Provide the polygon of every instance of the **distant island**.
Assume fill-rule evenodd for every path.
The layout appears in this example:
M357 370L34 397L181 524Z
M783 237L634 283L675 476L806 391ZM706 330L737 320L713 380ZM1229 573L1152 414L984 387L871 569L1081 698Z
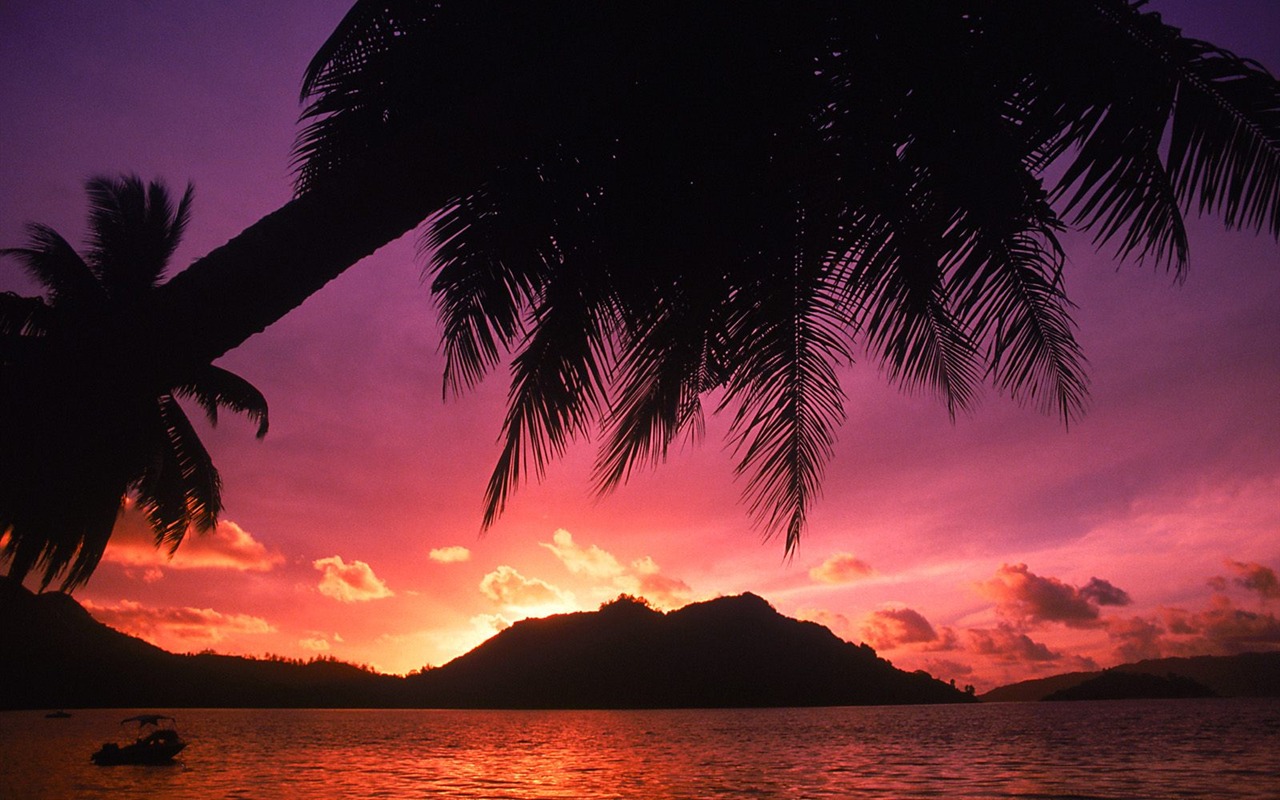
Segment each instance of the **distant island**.
M1003 686L980 695L979 699L985 702L1024 702L1051 699L1128 699L1154 697L1220 696L1225 697L1280 697L1280 651L1243 653L1231 656L1201 656L1155 659L1120 665L1103 671L1067 673Z
M1100 675L1073 686L1057 690L1041 699L1048 701L1113 700L1122 699L1172 699L1217 697L1215 692L1202 684L1189 678L1171 674L1165 676L1143 673L1127 672L1113 669L1105 671Z
M383 675L336 661L290 662L210 654L176 655L101 624L69 596L58 592L34 594L13 580L0 580L0 708L195 707L625 708L750 707L975 702L975 698L925 674L897 670L867 646L847 643L819 624L783 617L761 598L751 594L720 598L664 613L624 596L593 611L520 621L468 653L440 667L405 677Z

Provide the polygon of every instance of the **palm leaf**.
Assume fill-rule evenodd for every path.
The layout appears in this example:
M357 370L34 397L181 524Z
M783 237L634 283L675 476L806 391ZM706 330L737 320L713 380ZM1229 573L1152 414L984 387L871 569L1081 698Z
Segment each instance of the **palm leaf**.
M54 305L72 305L99 302L104 298L103 290L90 268L70 244L54 230L46 225L31 223L26 226L29 244L26 248L7 248L0 251L0 255L14 258L22 264L28 274L48 291L49 302Z
M1280 235L1280 85L1262 66L1201 41L1180 38L1173 43L1168 61L1180 78L1174 103L1168 154L1168 167L1183 202L1196 204L1201 214L1219 212L1228 227L1269 231L1274 238Z
M224 407L234 412L244 414L259 425L255 436L260 439L266 435L269 425L267 401L260 391L247 381L231 372L212 365L205 365L194 370L191 376L183 383L173 387L173 395L194 399L204 410L211 424L217 424L219 406Z
M194 190L189 183L176 209L164 185L156 181L145 185L140 178L131 175L118 178L96 177L87 181L86 188L90 200L89 231L90 248L88 261L109 295L119 301L134 299L158 285L188 223Z
M743 298L730 327L730 339L738 343L740 361L729 380L721 409L734 402L738 406L729 431L740 459L736 471L748 476L743 496L766 539L783 533L787 553L793 552L803 532L809 510L819 493L823 471L831 456L835 430L844 420L844 395L834 367L852 362L847 343L842 303L826 287L826 263L806 263L800 252L790 282L774 281Z

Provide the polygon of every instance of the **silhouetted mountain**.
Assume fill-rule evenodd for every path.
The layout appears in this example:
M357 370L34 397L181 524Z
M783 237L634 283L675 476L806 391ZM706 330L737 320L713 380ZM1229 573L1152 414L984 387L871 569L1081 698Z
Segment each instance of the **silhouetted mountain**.
M1280 651L1238 654L1231 656L1207 656L1155 659L1120 665L1103 672L1079 672L1020 682L997 688L980 696L984 702L1020 702L1041 700L1054 693L1070 689L1109 673L1135 673L1162 677L1173 675L1184 677L1204 686L1220 697L1280 697Z
M576 708L773 706L961 702L973 699L928 675L898 671L868 648L843 642L821 625L784 618L754 594L723 598L664 614L622 598L595 611L520 621L467 654L439 668L407 678L380 675L337 662L289 663L210 654L175 655L101 624L67 595L54 592L35 595L14 581L0 577L0 708L169 707L470 707Z
M400 704L403 686L401 678L374 674L348 664L320 661L304 664L214 655L176 655L101 624L69 596L58 592L33 594L18 583L0 576L0 708L173 707L380 707Z
M1128 699L1170 699L1211 697L1218 696L1211 689L1189 678L1171 674L1164 676L1115 670L1107 670L1097 676L1071 687L1058 690L1044 697L1044 701L1107 700Z
M746 594L699 603L665 614L623 597L594 612L581 612L519 622L468 653L439 668L409 678L420 705L450 707L565 708L744 707L964 702L969 696L924 674L902 672L876 656L872 648L845 643L821 625L782 617L761 597Z

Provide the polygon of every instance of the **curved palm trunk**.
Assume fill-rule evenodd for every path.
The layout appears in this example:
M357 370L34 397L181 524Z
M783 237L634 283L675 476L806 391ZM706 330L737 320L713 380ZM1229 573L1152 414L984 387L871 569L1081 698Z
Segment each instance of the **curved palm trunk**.
M343 179L330 181L290 202L198 260L155 292L153 306L133 325L129 335L155 356L165 371L180 370L191 364L209 363L274 323L356 262L406 233L464 189L475 185L479 165L458 163L448 174L422 175L405 166L412 161L392 156L382 162L396 165L399 169L352 169Z

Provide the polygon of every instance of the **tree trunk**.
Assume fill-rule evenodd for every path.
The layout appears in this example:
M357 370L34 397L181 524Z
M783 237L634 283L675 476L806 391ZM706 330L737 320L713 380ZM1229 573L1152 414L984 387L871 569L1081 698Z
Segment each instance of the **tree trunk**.
M376 168L349 171L341 179L331 180L269 214L220 247L205 255L156 291L149 313L131 323L125 336L155 356L163 374L187 365L211 362L274 323L356 262L406 233L461 192L477 186L481 170L456 163L447 172L425 175L392 155Z

